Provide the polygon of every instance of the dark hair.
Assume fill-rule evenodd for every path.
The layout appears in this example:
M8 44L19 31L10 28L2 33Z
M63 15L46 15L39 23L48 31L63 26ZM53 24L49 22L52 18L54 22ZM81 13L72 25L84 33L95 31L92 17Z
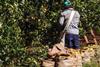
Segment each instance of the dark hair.
M66 9L73 8L72 6L66 6L65 5L64 10Z

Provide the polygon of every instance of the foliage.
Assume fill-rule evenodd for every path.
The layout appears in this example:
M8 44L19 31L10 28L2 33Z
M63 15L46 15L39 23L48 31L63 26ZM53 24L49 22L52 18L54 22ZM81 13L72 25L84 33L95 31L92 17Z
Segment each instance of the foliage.
M100 20L98 19L100 15L99 12L100 14L100 6L99 8L100 1L98 0L91 0L85 1L87 0L80 1L82 0L77 0L73 2L76 9L80 12L81 16L81 23L80 28L84 28L82 29L87 31L91 28L96 29L94 30L99 31L100 29L100 21L99 23Z
M59 25L58 21L61 9L62 9L63 4L63 0L58 1L56 0L0 0L0 62L2 65L2 66L6 65L23 66L28 66L28 65L32 66L36 65L35 67L39 67L37 65L40 65L36 62L42 58L44 58L48 55L46 53L48 46L46 45L50 45L50 46L55 43L55 41L59 38L57 38L58 36L60 27L57 26ZM84 1L78 0L74 0L76 1L72 1L75 8L80 12L81 16L81 21L82 25L86 28L90 26L91 27L100 29L99 21L100 11L100 6L99 8L100 1L98 0L87 0L89 1L83 0ZM28 47L32 47L32 54L28 53L27 50ZM83 27L79 27L81 28L79 29L83 31ZM37 49L34 49L35 48Z

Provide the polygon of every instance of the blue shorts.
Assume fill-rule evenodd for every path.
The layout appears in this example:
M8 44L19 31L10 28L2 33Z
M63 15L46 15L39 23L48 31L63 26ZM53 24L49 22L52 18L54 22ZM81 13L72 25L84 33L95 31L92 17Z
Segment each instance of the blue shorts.
M79 41L79 35L73 34L67 34L65 37L65 43L69 44L66 46L69 48L79 49L80 48Z

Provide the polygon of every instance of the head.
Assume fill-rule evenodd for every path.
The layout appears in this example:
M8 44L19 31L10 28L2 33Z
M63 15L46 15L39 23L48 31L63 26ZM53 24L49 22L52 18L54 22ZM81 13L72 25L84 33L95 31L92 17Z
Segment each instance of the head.
M70 5L72 5L70 1L68 0L64 0L64 9L72 8L72 6Z

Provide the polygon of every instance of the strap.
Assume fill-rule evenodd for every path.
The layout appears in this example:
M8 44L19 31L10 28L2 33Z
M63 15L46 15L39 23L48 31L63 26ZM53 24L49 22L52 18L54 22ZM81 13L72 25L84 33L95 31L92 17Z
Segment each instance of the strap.
M72 11L67 23L66 24L65 28L64 28L63 32L65 32L66 28L67 30L69 26L70 25L72 20L75 13L75 11Z

